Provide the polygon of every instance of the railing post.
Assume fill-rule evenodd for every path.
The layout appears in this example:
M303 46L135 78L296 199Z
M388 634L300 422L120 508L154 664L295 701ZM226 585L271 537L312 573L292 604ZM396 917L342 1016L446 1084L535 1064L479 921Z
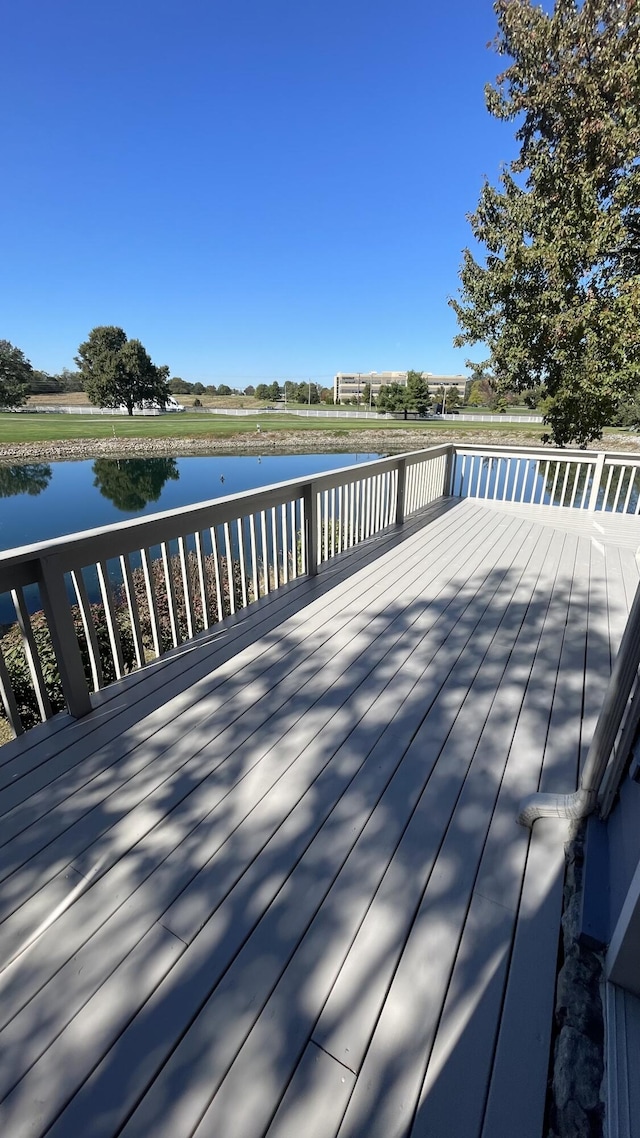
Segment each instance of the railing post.
M455 460L456 454L454 445L450 443L446 458L443 482L443 496L451 496L453 491L453 482L455 466Z
M397 466L397 486L396 509L396 515L395 520L396 524L402 524L404 520L405 508L406 470L406 458L399 458Z
M11 678L5 663L1 651L0 654L0 696L5 713L9 723L16 737L24 733L24 729L13 689Z
M91 711L91 701L64 580L64 574L57 557L50 556L40 559L41 575L40 584L43 606L59 670L64 697L70 714L78 719Z
M595 464L589 501L588 506L588 512L594 512L597 507L597 500L602 480L602 476L606 457L606 453L602 452L598 454Z
M309 482L304 490L305 533L306 549L306 566L308 575L316 575L318 563L317 523L318 519L317 508L317 492L314 482Z

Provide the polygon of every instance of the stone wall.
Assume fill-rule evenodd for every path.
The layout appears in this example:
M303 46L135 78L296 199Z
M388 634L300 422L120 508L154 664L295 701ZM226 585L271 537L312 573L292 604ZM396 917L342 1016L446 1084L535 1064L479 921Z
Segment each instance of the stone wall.
M603 1131L604 1108L601 1092L604 1069L604 1026L601 993L603 970L603 956L579 944L581 894L583 873L585 823L581 823L566 850L566 870L562 927L562 961L557 983L555 1019L556 1034L552 1066L549 1138L601 1138Z

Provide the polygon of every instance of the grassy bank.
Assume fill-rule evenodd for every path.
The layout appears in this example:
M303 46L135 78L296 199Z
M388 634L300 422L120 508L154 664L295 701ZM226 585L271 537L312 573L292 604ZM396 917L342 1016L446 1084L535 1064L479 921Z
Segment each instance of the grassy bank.
M107 439L177 439L194 438L214 440L268 433L270 437L275 435L323 433L337 435L355 432L371 432L389 434L409 430L425 437L424 445L445 432L460 437L477 432L510 435L521 434L532 443L541 436L540 424L486 423L441 423L437 420L417 421L353 418L345 419L325 418L308 418L277 412L234 417L205 413L185 413L155 417L64 414L0 414L0 445L53 441Z
M233 454L345 453L349 452L395 454L450 442L495 446L540 445L542 424L427 420L423 422L354 417L348 419L300 417L287 412L257 413L235 417L211 413L191 412L152 417L42 413L36 414L0 414L0 462L56 461L102 457L123 458L127 456ZM611 429L591 449L632 452L640 451L640 437Z

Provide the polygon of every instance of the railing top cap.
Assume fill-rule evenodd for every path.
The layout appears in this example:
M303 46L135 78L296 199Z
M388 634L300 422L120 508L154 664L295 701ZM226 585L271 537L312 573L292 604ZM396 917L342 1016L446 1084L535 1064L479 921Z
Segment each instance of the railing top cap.
M495 444L490 446L474 443L454 443L453 448L457 454L476 453L492 456L498 455L505 456L525 456L572 461L592 462L600 458L607 462L626 462L630 465L640 465L640 452L616 452L610 451L552 447L548 445L532 446L523 445Z

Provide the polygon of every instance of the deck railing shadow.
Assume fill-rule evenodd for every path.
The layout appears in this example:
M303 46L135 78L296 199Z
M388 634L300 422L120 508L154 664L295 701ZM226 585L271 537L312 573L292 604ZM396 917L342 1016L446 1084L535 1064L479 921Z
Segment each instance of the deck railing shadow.
M175 721L147 734L133 721L98 749L90 780L53 805L48 788L11 816L19 830L11 850L27 864L6 881L8 904L51 887L52 903L67 872L82 886L77 897L5 972L1 1005L8 1043L2 1078L8 1124L28 1111L35 1076L48 1134L122 1133L260 1135L290 1123L315 1091L316 1068L299 1063L308 1049L320 1048L344 1067L345 1075L327 1109L346 1133L429 1133L430 1096L459 1077L481 1030L485 1046L476 1077L493 1057L531 837L514 820L523 793L576 783L581 743L579 725L587 630L577 617L588 601L579 584L545 578L545 550L531 551L537 569L515 567L518 543L511 539L493 566L487 558L432 590L428 567L418 547L406 559L403 601L385 602L384 578L364 591L376 553L357 567L342 626L339 610L296 621L296 607L266 633L264 659L236 656L219 664L215 683L201 675ZM591 658L608 657L608 642L598 645L598 602L592 603ZM320 574L309 588L323 604L338 576ZM378 1088L369 1098L350 1095L354 1071ZM424 1101L420 1096L432 1048L437 1056ZM476 1108L479 1134L486 1101L486 1086ZM163 701L145 707L150 726ZM560 676L552 691L544 688L544 676ZM69 790L68 767L59 785Z

